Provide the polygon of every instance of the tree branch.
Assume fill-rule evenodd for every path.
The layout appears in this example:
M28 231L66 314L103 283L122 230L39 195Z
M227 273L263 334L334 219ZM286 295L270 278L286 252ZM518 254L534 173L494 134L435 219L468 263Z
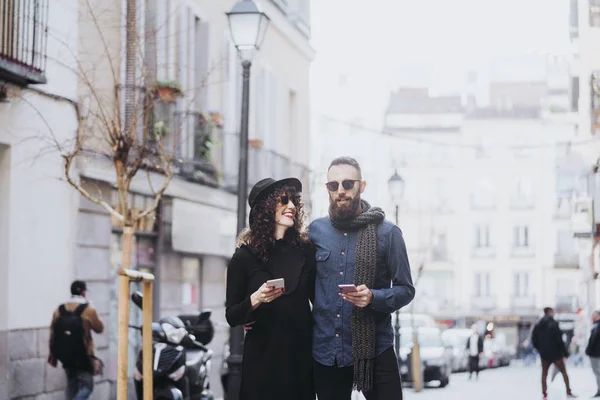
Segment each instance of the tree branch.
M68 183L80 193L84 197L90 201L96 204L101 206L109 212L113 216L119 220L124 222L124 217L111 207L109 204L102 200L95 198L86 191L82 186L75 182L73 180L70 175L70 171L71 167L74 157L79 153L77 149L70 153L63 156L65 163L65 176Z

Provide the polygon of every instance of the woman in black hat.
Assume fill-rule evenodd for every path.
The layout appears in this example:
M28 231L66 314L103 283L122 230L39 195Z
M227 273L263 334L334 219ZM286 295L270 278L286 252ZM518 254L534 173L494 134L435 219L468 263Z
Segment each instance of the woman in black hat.
M311 348L312 330L312 319L309 300L313 298L315 274L315 255L305 230L303 204L300 198L302 187L300 181L294 178L277 181L267 178L257 183L250 192L249 201L251 209L249 217L249 227L238 236L238 246L228 266L226 300L226 319L231 326L250 325L245 338L242 368L241 400L306 400L315 398L313 385ZM266 281L284 278L284 288L275 288L267 285Z

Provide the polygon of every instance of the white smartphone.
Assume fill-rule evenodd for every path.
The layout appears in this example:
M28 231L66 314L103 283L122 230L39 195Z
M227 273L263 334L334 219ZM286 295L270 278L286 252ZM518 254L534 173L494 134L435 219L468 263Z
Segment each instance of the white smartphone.
M341 293L348 293L357 292L358 290L358 288L353 284L342 284L337 286L340 288Z
M283 289L285 288L284 279L282 278L277 278L279 279L268 280L266 283L268 288L269 287L273 287L276 289Z

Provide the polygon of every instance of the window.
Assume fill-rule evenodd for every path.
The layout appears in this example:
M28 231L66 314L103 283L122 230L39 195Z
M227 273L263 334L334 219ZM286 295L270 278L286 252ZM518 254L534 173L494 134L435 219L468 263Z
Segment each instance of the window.
M557 231L557 254L567 255L567 256L576 254L576 245L574 237L573 232L568 230L562 231Z
M290 90L289 93L288 108L289 106L288 115L288 124L289 122L288 130L288 134L291 139L293 147L289 150L294 151L298 151L295 141L298 139L298 134L297 130L298 122L298 109L297 94L295 90Z
M570 0L569 21L570 39L574 39L578 37L579 26L578 17L579 19L578 6L578 0Z
M522 198L527 199L531 198L531 180L528 178L522 176L518 178L517 179L515 187L515 193L518 197Z
M491 246L490 241L490 230L488 225L477 225L475 228L475 244L474 244L476 248L487 248Z
M589 22L591 27L600 27L600 0L589 0Z
M571 78L571 88L570 95L571 111L574 112L578 112L579 92L579 77L577 76Z
M451 211L449 195L450 192L448 182L445 178L439 177L434 180L433 184L431 200L433 204L433 211L442 212L447 212Z
M600 94L597 88L600 87L600 71L596 70L592 74L590 78L590 85L589 89L591 96L591 133L594 134L600 127Z
M511 206L519 208L527 207L531 207L534 205L532 191L531 178L520 176L516 178L515 182L511 202Z
M514 229L514 239L513 246L517 248L525 248L529 247L530 243L529 232L529 226L516 226Z
M447 234L444 232L440 233L435 233L433 240L432 257L433 261L447 261L448 257Z
M493 208L495 204L494 193L494 188L493 183L490 177L480 177L475 180L475 184L473 189L472 198L472 204L473 208Z
M527 297L529 294L529 281L530 281L528 272L519 272L514 274L514 290L513 295L517 297Z
M475 297L486 297L491 295L490 284L490 272L480 272L475 274L474 285L475 283L474 293L475 291Z
M488 158L492 156L492 150L493 144L490 138L488 137L483 137L481 138L480 138L477 145L475 149L475 157L481 159L483 159Z

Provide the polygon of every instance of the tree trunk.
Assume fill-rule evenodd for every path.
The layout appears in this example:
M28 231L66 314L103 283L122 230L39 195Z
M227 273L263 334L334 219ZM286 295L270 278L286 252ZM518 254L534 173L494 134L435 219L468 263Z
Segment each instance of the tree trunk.
M133 226L124 226L122 240L122 253L121 272L118 277L119 281L118 316L118 358L117 381L117 400L127 400L128 384L128 352L129 322L130 310L129 306L130 288L130 283L129 278L122 272L130 268L134 235L134 230Z
M123 251L122 255L121 272L119 276L118 331L118 357L117 380L117 400L127 400L128 351L129 309L130 284L128 276L123 274L123 270L129 269L131 265L131 257L134 235L134 226L130 213L128 201L128 182L125 175L127 171L124 164L128 159L121 159L116 161L117 184L124 220L122 243ZM136 0L127 0L126 15L126 26L125 99L125 114L124 129L120 133L124 140L135 137L135 119L134 115L135 105L135 88L137 32ZM134 144L130 140L126 148Z

